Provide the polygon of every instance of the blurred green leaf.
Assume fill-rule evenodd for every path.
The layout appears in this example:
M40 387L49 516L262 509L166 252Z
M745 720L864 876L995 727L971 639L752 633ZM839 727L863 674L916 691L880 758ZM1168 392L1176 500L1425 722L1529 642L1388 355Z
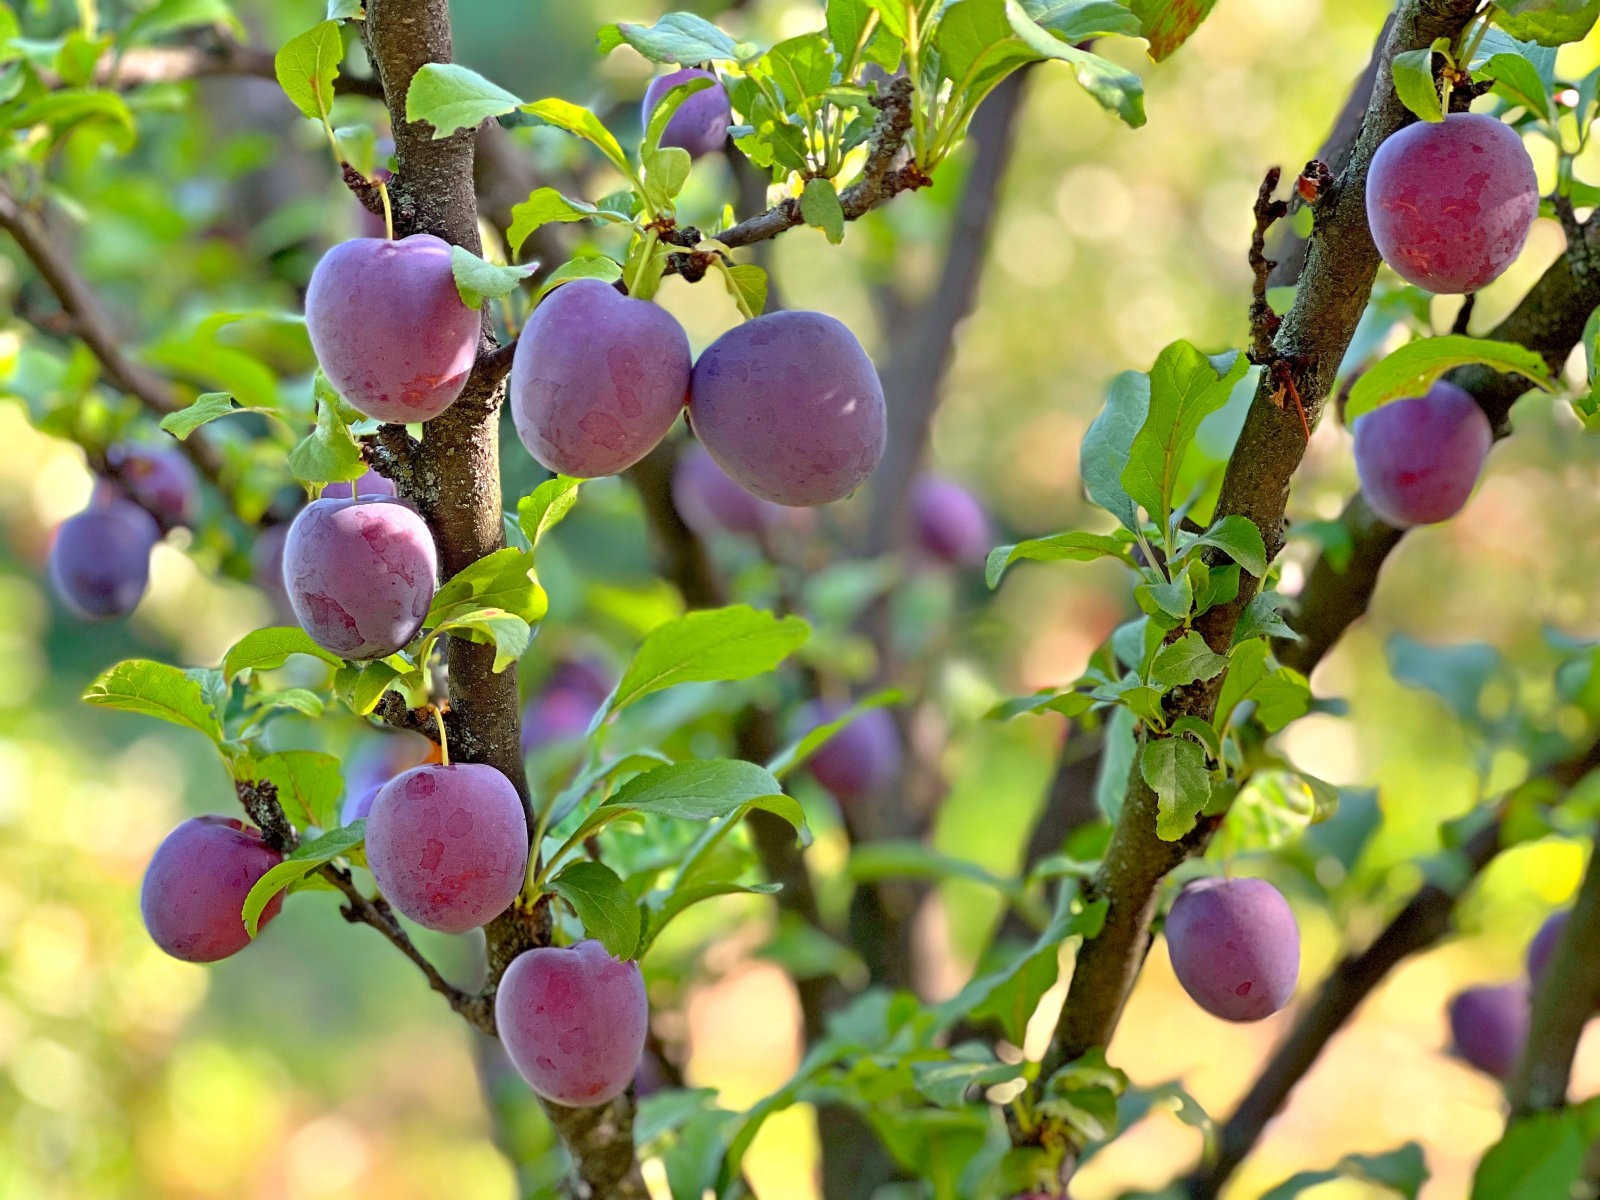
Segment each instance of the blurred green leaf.
M1089 561L1102 557L1112 557L1128 563L1128 544L1116 536L1075 531L1070 531L995 548L988 555L985 573L986 582L991 589L997 587L1009 567L1018 560L1049 561Z
M1354 1154L1345 1156L1334 1168L1317 1171L1302 1171L1263 1194L1262 1200L1290 1200L1309 1189L1334 1180L1348 1178L1384 1187L1410 1200L1415 1200L1422 1186L1430 1178L1422 1148L1416 1142L1409 1142L1391 1151L1370 1155ZM1494 1192L1495 1200L1511 1200L1518 1192ZM1530 1200L1536 1195L1553 1198L1560 1192L1519 1193Z
M1139 19L1142 32L1150 44L1150 54L1157 62L1166 59L1189 38L1215 7L1216 0L1126 0Z
M806 762L820 747L869 710L898 704L904 701L904 694L900 689L891 688L878 691L858 701L836 718L812 729L775 755L766 765L766 769L780 779Z
M975 1088L986 1088L1021 1077L1023 1065L1000 1062L986 1046L970 1045L953 1048L949 1059L914 1063L910 1066L917 1090L933 1104L942 1108L959 1108L967 1103L968 1093Z
M1500 28L1513 37L1546 46L1556 46L1583 39L1600 17L1600 0L1499 0L1493 10L1493 19Z

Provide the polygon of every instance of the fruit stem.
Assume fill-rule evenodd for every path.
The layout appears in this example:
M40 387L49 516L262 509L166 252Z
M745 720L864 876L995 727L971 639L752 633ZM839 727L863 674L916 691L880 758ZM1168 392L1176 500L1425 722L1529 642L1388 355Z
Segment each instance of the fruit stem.
M392 211L388 190L385 181L380 178L376 182L382 204L386 235L386 239L392 241L394 237L394 231Z
M436 704L433 708L439 737L441 765L446 766L451 765L447 736L446 722L443 707Z

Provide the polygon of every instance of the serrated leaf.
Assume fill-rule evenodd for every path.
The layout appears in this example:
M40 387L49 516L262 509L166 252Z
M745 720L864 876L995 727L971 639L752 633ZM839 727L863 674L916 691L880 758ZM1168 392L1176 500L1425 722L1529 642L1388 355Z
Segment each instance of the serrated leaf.
M468 309L479 309L486 299L495 299L509 294L538 269L538 264L504 265L491 263L458 245L450 247L452 272L461 301Z
M803 218L808 225L823 230L829 243L841 244L844 234L845 217L836 188L831 180L818 177L807 181L801 195L801 209Z
M1549 389L1549 370L1541 354L1516 344L1452 334L1419 339L1403 345L1362 374L1352 385L1345 408L1345 423L1350 426L1362 415L1395 400L1423 395L1436 380L1454 367L1470 363L1483 364L1503 373L1523 375L1534 386Z
M1230 515L1216 522L1195 541L1197 545L1211 546L1220 549L1249 574L1259 579L1265 575L1267 566L1266 548L1259 528L1248 518L1241 515Z
M151 660L131 659L117 663L97 677L83 693L82 700L93 705L146 715L200 732L220 746L223 736L217 712L199 678L177 667Z
M1600 0L1499 0L1495 7L1493 19L1496 25L1513 37L1545 46L1556 46L1583 39L1600 17Z
M1301 636L1282 618L1281 610L1288 602L1285 597L1274 591L1262 591L1253 596L1238 620L1233 639L1234 645L1256 638L1275 638L1299 641Z
M1474 79L1493 81L1493 91L1513 104L1522 106L1535 116L1548 122L1552 117L1550 92L1537 68L1520 54L1499 53L1490 56L1484 64L1473 72Z
M743 605L692 612L658 627L647 635L608 703L597 716L597 722L607 713L617 711L648 695L680 683L738 681L769 672L807 640L810 630L806 622L795 616L778 617Z
M520 105L521 99L471 69L453 63L425 63L413 76L406 98L406 120L426 122L433 127L435 140L447 137L464 128L474 128L484 120L513 111Z
M1236 354L1215 362L1184 340L1163 348L1149 374L1150 385L1148 415L1129 449L1128 464L1120 480L1129 497L1143 508L1164 529L1172 510L1172 496L1183 461L1202 419L1226 404L1234 385L1249 366L1246 356Z
M291 449L287 457L287 465L295 478L309 484L358 480L367 470L360 447L339 412L339 399L319 368L316 378L316 424L314 430Z
M1088 561L1103 557L1112 557L1128 563L1128 544L1114 536L1076 531L1067 532L995 548L987 557L985 574L986 582L991 589L996 588L1009 567L1019 560L1046 561Z
M251 780L271 783L276 789L279 802L292 822L301 829L311 825L326 829L337 827L339 809L344 787L339 759L329 754L307 750L287 750L250 759L241 764L239 771Z
M1279 665L1271 655L1268 643L1262 638L1253 638L1234 646L1230 652L1230 665L1219 694L1214 724L1218 730L1225 730L1237 705L1249 701L1256 703L1255 719L1270 732L1275 732L1309 710L1310 691L1303 675Z
M513 253L518 252L531 234L543 225L554 222L568 223L589 219L612 223L629 223L626 216L564 195L554 188L542 187L533 191L526 200L514 205L511 211L512 221L507 231L507 241Z
M237 411L232 396L225 392L209 392L201 395L187 407L167 415L160 421L160 428L182 441L200 427L218 418Z
M485 607L454 613L437 626L437 631L478 643L494 645L495 653L492 669L496 674L503 671L525 653L531 640L530 622L520 615L499 608Z
M333 829L311 842L302 843L282 862L269 869L252 887L245 899L242 909L242 919L251 938L257 936L259 919L274 896L289 888L334 859L349 853L364 843L366 820L359 820L348 826Z
M1144 782L1156 793L1158 802L1157 833L1164 840L1176 840L1188 832L1211 796L1211 779L1201 747L1189 739L1168 737L1148 740L1140 754L1139 767Z
M294 654L305 654L336 666L343 661L316 643L298 626L288 627L269 627L252 631L230 647L224 656L221 668L224 680L230 683L246 670L271 670L279 668Z
M1211 680L1228 666L1228 658L1213 652L1201 634L1191 630L1181 638L1164 646L1156 655L1151 666L1150 682L1165 690L1202 680Z
M274 71L281 88L304 116L315 120L325 120L332 104L335 80L344 55L344 45L338 22L326 20L285 43L274 57Z
M587 935L599 940L611 957L624 960L632 957L639 943L640 913L638 906L620 879L611 869L596 861L584 860L571 864L550 881L550 887L573 907Z

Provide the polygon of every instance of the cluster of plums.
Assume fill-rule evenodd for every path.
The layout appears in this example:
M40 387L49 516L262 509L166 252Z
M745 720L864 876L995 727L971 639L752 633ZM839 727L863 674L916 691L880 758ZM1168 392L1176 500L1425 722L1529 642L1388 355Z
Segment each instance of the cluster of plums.
M1395 133L1378 148L1370 165L1365 192L1368 221L1375 244L1387 263L1406 280L1433 293L1471 293L1500 276L1521 252L1540 205L1534 166L1517 132L1503 122L1484 114L1456 113L1436 123L1418 122ZM1442 380L1422 396L1398 400L1354 421L1355 457L1362 490L1375 513L1400 529L1445 520L1462 509L1480 474L1494 437L1489 422L1468 393Z
M1526 978L1502 984L1471 986L1456 994L1447 1006L1452 1047L1464 1061L1487 1074L1501 1080L1509 1079L1521 1057L1531 1025L1532 990L1539 984L1571 915L1567 910L1550 915L1526 948Z
M97 481L88 507L59 526L50 547L48 569L54 591L71 612L85 619L98 620L127 616L137 606L148 585L150 552L166 530L193 522L199 499L198 482L189 461L174 448L119 444L106 451L108 474Z

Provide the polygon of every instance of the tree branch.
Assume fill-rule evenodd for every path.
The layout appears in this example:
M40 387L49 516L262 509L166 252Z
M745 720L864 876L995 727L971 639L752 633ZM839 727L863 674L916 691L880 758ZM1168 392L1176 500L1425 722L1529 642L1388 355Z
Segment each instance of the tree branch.
M104 57L97 66L93 78L95 85L123 90L140 86L225 76L242 76L276 80L274 55L268 51L243 45L231 38L219 36L185 45L138 47L117 56ZM378 80L341 74L335 81L335 91L340 94L382 98L383 93ZM47 87L59 86L59 80L49 73L40 73Z

